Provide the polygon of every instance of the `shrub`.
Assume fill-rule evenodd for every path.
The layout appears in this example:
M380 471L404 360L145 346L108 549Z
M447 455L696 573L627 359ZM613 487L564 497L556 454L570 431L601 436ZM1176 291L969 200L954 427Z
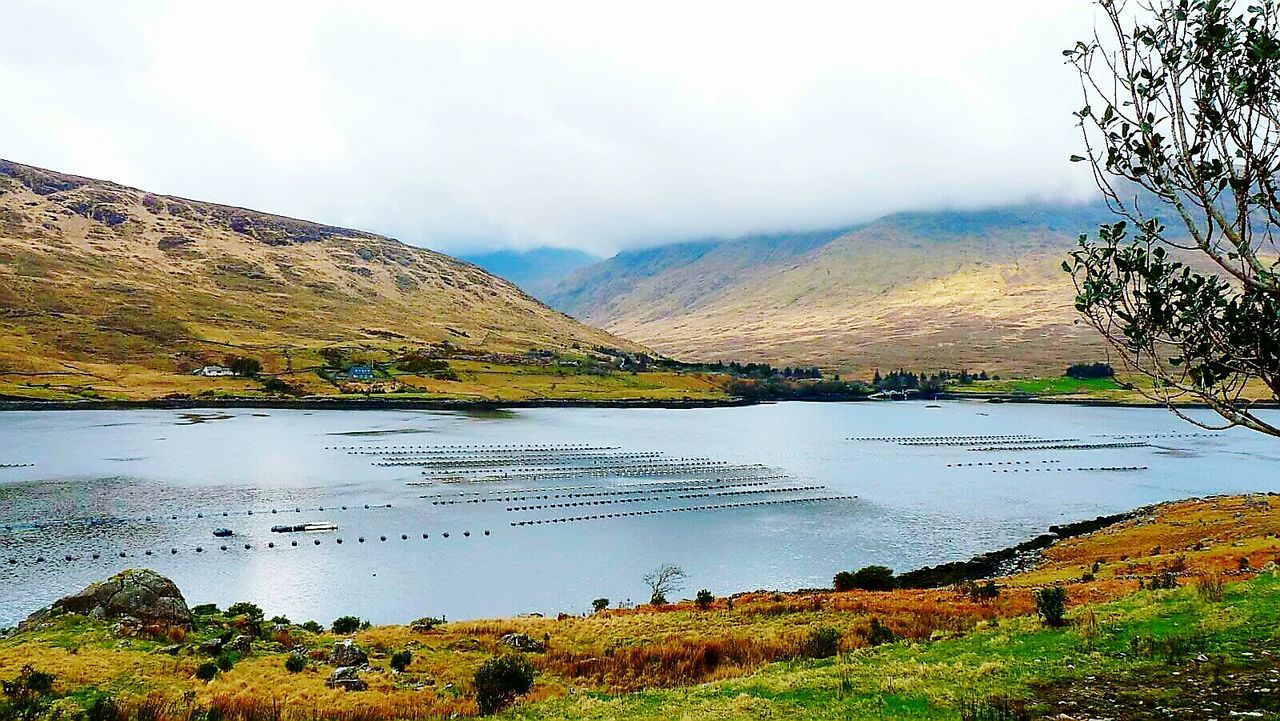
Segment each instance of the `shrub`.
M334 620L331 627L334 634L350 634L355 632L361 628L361 621L358 617L349 615L340 617Z
M212 661L206 661L197 668L195 674L196 678L202 681L209 682L219 673L219 668L218 664Z
M1065 375L1074 379L1081 380L1108 378L1113 378L1116 374L1112 366L1106 363L1076 363L1067 368Z
M527 693L532 686L535 672L532 664L522 656L514 655L505 655L491 658L483 663L474 675L473 682L478 707L481 715L488 715L494 713L510 703L518 696Z
M984 603L991 601L999 597L1000 591L994 580L988 579L983 583L971 582L966 586L966 590L971 600L975 602Z
M695 597L695 605L702 610L706 610L711 606L715 599L714 595L708 589L703 589L698 591Z
M1059 585L1035 589L1034 595L1037 613L1045 625L1051 627L1062 627L1065 622L1065 608L1067 595L1065 588Z
M284 665L287 671L291 673L298 673L304 670L306 666L306 658L300 654L292 653L286 659Z
M390 657L389 664L392 669L402 672L406 670L412 661L412 652L406 649L393 653Z
M867 638L868 645L877 646L895 642L897 638L896 634L889 628L881 623L877 617L873 617L870 622Z
M856 587L854 574L848 571L840 571L833 577L833 587L835 591L841 592L853 590Z
M801 651L802 655L811 658L827 658L835 655L838 651L841 634L837 629L826 626L820 626L810 630L802 645Z
M290 619L282 615L278 615L271 618L270 621L273 625L280 625L289 626L293 625Z
M231 616L244 616L255 621L261 621L264 617L264 611L258 606L250 602L237 602L228 607L227 614Z
M608 598L598 598L592 601L592 605L594 612L598 613L608 608L610 602Z
M1147 588L1154 590L1169 590L1177 588L1179 584L1177 576L1173 572L1165 571L1151 578L1148 583Z
M226 672L231 670L234 666L238 658L234 653L226 652L219 655L216 659L216 664L219 670Z
M318 634L323 632L324 628L317 622L313 620L310 620L300 625L300 628L311 633Z
M892 569L878 565L872 565L862 568L853 574L853 580L854 588L872 591L891 591L894 585Z
M1023 701L1012 699L1002 696L993 696L985 698L962 698L959 703L960 721L1029 721L1031 715Z
M12 680L0 681L0 689L8 699L11 709L17 713L17 717L26 719L34 718L45 704L45 697L50 694L55 677L51 674L39 671L27 663Z
M1206 576L1202 576L1196 579L1196 588L1197 594L1203 601L1213 603L1221 602L1225 595L1225 591L1224 582L1222 576L1217 574L1211 574Z
M219 610L216 604L210 603L194 605L190 610L193 615L198 616L214 615L219 613Z

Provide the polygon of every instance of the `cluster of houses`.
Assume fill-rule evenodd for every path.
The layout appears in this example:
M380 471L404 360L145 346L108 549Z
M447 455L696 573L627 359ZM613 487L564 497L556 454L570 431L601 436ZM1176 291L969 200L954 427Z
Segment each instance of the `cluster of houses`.
M231 368L219 365L206 365L193 370L193 375L205 377L233 377L237 374Z

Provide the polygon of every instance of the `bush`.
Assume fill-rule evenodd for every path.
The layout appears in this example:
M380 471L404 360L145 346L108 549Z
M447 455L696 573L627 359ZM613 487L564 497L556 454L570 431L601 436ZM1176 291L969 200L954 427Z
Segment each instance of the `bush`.
M695 597L695 605L702 610L706 610L711 606L715 599L714 595L708 589L703 589L698 591Z
M239 659L236 655L230 652L226 652L219 655L216 659L216 664L219 670L226 672L231 670Z
M1211 574L1196 579L1196 590L1198 595L1203 601L1213 603L1221 602L1225 596L1225 591L1224 582L1222 576L1218 574Z
M848 571L840 571L833 577L833 587L835 591L841 592L853 590L855 587L855 578L854 574Z
M304 390L301 386L290 383L278 377L268 377L261 380L263 390L270 393L295 396L299 396L303 394Z
M862 568L853 574L853 587L861 590L878 591L885 591L892 590L894 585L892 569L884 566L873 565Z
M513 701L518 696L527 693L532 686L535 672L532 664L522 656L514 655L505 655L491 658L483 663L474 675L473 682L480 715L488 715L496 712Z
M406 649L393 653L390 657L389 664L392 669L402 672L406 670L412 661L412 652Z
M610 601L608 598L598 598L592 601L592 605L594 612L598 613L608 608Z
M324 628L317 622L313 620L310 620L300 625L300 628L311 633L318 634L323 632Z
M361 621L358 617L349 615L340 617L334 620L331 627L334 634L350 634L355 632L361 628Z
M1077 363L1068 367L1065 374L1073 379L1082 380L1108 378L1112 378L1116 375L1112 366L1106 363Z
M284 665L286 670L291 673L298 673L304 670L306 666L306 658L300 654L292 653L286 659Z
M264 611L258 606L250 602L237 602L228 607L227 614L231 616L244 616L255 621L261 621L264 617Z
M867 638L868 645L877 646L895 642L898 636L889 628L881 623L878 618L873 617L870 622Z
M219 672L219 668L218 664L212 661L206 661L197 668L195 674L196 678L202 681L208 682L214 679Z
M289 626L293 625L290 619L282 615L278 615L271 618L270 621L273 625L280 625Z
M828 658L838 653L841 634L837 629L826 626L819 626L811 630L803 642L801 652L803 656L811 658Z
M52 690L54 675L36 670L32 665L28 664L21 669L16 677L7 681L0 681L0 689L8 699L11 709L16 712L18 718L34 718L45 703L45 698Z
M194 605L190 610L193 615L198 616L214 615L219 613L219 610L216 604L210 603Z
M1064 587L1057 585L1034 590L1034 595L1037 613L1045 625L1051 627L1062 627L1065 623L1065 608L1067 595Z
M968 595L972 602L986 603L998 598L1000 592L999 588L993 580L987 579L984 583L970 582L963 588Z

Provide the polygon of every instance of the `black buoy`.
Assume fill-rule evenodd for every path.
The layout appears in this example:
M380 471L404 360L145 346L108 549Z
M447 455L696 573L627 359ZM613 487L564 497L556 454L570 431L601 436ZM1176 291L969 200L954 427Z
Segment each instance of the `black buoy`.
M359 537L358 540L359 543L363 543L365 542L365 538L363 537Z
M68 562L72 561L73 560L72 555L68 554L64 556L64 560Z
M153 553L149 550L148 550L144 552L144 555L149 556L153 555L151 554Z
M172 548L171 551L171 555L176 555L178 551L177 550L176 548Z
M274 548L274 542L269 542L268 544L268 548Z
M387 540L386 536L380 536L380 540L384 542Z
M227 549L228 548L224 545L220 546L220 548L222 551L226 551Z
M407 540L408 538L407 534L402 534L401 538L403 539L401 540Z
M485 536L489 536L490 535L490 531L489 530L485 530L484 533Z
M293 547L297 547L298 544L297 541L292 541L291 544Z
M445 532L441 535L445 538L447 538L449 537L449 533L447 532Z
M95 551L92 555L92 559L96 560L100 558L100 554L96 552Z
M428 534L427 533L423 533L422 536L423 539L427 539L428 538Z
M468 537L470 536L470 532L468 531L467 531L463 533L464 537Z
M342 544L343 542L344 541L340 538L336 539L336 541L337 544Z
M251 549L251 545L249 544L244 544L245 551Z
M202 553L203 550L202 547L197 546L195 550L198 553Z

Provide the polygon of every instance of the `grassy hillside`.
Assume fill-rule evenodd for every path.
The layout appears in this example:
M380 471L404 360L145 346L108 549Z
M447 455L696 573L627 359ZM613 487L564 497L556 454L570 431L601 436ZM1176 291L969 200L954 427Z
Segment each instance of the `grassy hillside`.
M341 389L317 376L321 349L337 347L388 359L415 349L437 357L478 357L495 353L520 355L533 348L588 356L596 347L641 348L554 312L513 285L470 264L378 235L153 193L0 160L0 395L34 398L145 398L173 394L255 394L262 384L248 379L194 378L190 370L238 354L260 360L265 375L278 377L303 393L337 393Z
M0 679L13 679L26 664L55 676L41 703L68 713L114 699L108 719L145 718L349 719L435 718L476 713L471 681L477 667L497 654L521 654L537 669L533 688L506 713L517 718L672 719L937 719L1278 717L1280 665L1272 651L1280 625L1280 581L1273 570L1280 555L1280 512L1270 495L1192 500L1160 506L1124 523L1050 546L1024 571L997 580L994 598L962 586L923 590L759 592L715 599L704 610L691 602L558 618L527 618L368 628L352 635L370 653L370 668L360 673L370 690L350 693L324 686L331 669L324 652L339 637L278 619L274 624L205 609L193 630L147 629L123 639L106 623L67 615L0 639ZM221 670L207 683L193 676L209 659L196 645L227 632L257 636L248 650L224 655ZM1036 615L1035 590L1055 586L1066 590L1066 625L1048 628ZM500 639L514 632L546 648L516 653ZM301 671L284 668L291 646L308 657ZM408 650L411 656L403 673L389 668L392 654Z
M1060 265L1078 234L1109 218L1104 207L1092 206L1028 205L994 210L967 212L900 213L843 233L775 238L765 245L757 238L698 245L625 253L567 279L550 302L581 319L678 357L765 361L780 365L817 365L844 372L868 373L871 368L983 368L1007 374L1056 373L1074 360L1103 358L1103 342L1086 328L1075 325L1074 289Z

